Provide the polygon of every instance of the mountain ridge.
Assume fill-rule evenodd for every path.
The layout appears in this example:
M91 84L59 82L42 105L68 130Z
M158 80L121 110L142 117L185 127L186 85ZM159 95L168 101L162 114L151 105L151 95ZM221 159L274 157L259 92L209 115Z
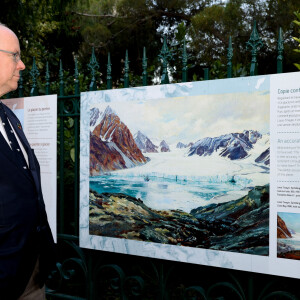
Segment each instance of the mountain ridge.
M92 130L90 134L90 176L96 176L103 173L120 169L129 168L146 163L147 159L142 153L136 144L132 134L126 125L122 122L117 114L108 105L104 111L105 112L100 112L98 108L93 108L90 112L92 117L90 124Z
M191 146L188 152L188 156L196 155L201 156L209 156L217 152L219 156L227 158L231 160L243 159L249 156L249 152L253 149L258 140L262 139L262 134L257 131L253 130L245 130L241 133L231 133L212 138L210 137L206 137L197 141ZM266 147L256 158L255 162L262 163L266 165L270 165L269 157L268 144Z

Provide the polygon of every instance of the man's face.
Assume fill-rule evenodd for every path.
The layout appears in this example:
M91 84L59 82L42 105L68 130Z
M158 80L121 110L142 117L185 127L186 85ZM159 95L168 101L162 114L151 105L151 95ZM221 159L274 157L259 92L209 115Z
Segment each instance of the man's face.
M0 96L1 96L11 91L16 90L18 86L18 82L20 74L19 75L20 70L25 70L25 65L21 60L17 62L14 59L13 55L8 53L2 52L0 50ZM20 53L20 49L19 42L15 34L9 29L0 25L0 49L2 50Z

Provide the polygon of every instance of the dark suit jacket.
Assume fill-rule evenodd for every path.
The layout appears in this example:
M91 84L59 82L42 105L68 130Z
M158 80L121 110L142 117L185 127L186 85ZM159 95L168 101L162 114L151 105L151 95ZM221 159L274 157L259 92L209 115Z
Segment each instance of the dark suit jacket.
M29 170L26 170L20 166L14 158L11 149L0 132L0 299L3 300L17 299L23 292L29 280L38 257L40 257L40 267L42 279L44 281L50 269L54 266L55 260L55 247L52 235L47 219L44 202L41 189L40 170L39 164L33 150L31 149L22 129L20 129L20 122L13 112L9 108L4 105L5 110L12 125L28 154Z

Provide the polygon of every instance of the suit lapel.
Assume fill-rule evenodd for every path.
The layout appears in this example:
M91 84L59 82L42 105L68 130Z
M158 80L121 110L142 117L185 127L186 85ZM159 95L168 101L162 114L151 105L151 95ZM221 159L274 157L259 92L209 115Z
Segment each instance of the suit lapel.
M3 154L17 166L18 166L17 162L16 162L14 154L12 150L9 146L3 135L0 132L0 151L4 153Z
M14 130L18 136L20 140L20 141L23 145L25 150L27 152L28 158L29 168L31 171L31 168L35 169L35 166L32 151L30 146L26 138L18 119L16 118L14 114L12 114L10 110L4 105L4 108L7 114L11 124ZM24 172L27 177L32 180L33 179L31 175L33 175L28 172ZM14 158L14 162L17 166L18 165L15 159ZM37 184L35 177L34 179L36 186Z

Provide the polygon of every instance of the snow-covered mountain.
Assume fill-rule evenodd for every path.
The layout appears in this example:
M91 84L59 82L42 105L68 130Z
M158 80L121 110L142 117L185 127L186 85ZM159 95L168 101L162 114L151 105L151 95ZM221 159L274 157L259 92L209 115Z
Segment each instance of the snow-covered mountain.
M154 145L150 139L145 135L141 132L139 131L134 135L134 139L137 145L142 152L147 153L155 153L159 152L157 150L158 147Z
M165 141L164 139L163 142L162 140L159 146L160 148L160 152L170 152L170 148L169 146Z
M268 134L264 134L261 138L257 140L255 144L253 144L253 148L248 152L248 159L253 163L258 164L262 164L266 166L270 166L270 137L269 132Z
M165 140L160 141L156 138L149 138L140 131L138 131L134 136L135 141L140 150L144 153L154 153L165 152L169 152L171 151L170 147Z
M255 159L255 162L258 163L262 163L269 166L270 164L270 147L268 148Z
M188 146L182 143L183 142L178 142L176 146L176 148L183 149L181 148L185 148Z
M108 105L104 112L100 112L98 108L92 108L90 114L91 118L90 125L91 132L90 137L90 175L96 176L109 171L134 167L148 162L135 142L133 136L127 126L123 123L115 112Z
M241 133L231 133L217 137L208 137L198 140L195 144L191 146L188 155L190 156L194 155L205 156L209 156L216 152L220 156L230 158L228 159L233 160L242 159L248 157L252 152L255 157L257 163L263 163L267 165L270 163L268 158L269 152L266 150L269 148L269 144L267 141L262 147L260 144L260 153L255 153L257 152L252 150L260 139L262 139L262 134L257 131L251 130L246 130Z
M262 138L262 134L257 131L251 130L244 130L243 133L249 140L252 144L254 144L258 141L257 140Z
M90 111L90 131L92 132L94 129L96 125L100 123L100 119L103 114L104 113L100 112L98 108L92 108Z

